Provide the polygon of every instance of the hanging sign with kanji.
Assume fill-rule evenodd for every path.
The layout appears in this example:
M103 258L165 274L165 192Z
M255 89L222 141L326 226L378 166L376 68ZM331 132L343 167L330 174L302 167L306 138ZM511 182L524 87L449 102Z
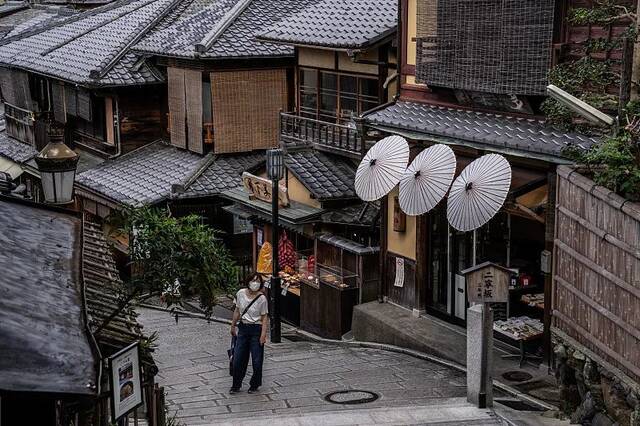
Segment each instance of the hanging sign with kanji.
M508 284L512 271L499 265L489 262L487 262L462 271L462 273L465 277L467 286L467 296L469 302L478 303L503 303L508 301L509 294L508 291Z

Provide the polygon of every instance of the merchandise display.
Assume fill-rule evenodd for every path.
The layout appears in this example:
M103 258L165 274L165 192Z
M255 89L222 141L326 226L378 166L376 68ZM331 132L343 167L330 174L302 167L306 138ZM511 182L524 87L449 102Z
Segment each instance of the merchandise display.
M528 294L522 295L520 300L530 306L533 307L540 309L544 309L544 293L537 293L535 294Z
M256 271L260 274L272 274L272 260L273 252L271 244L268 242L264 242L259 252L256 268Z
M283 232L279 240L278 249L278 259L280 267L284 270L289 267L292 272L297 266L298 260L294 246L293 242L287 236L286 232Z
M543 323L539 320L524 316L517 317L513 317L503 321L494 321L493 329L516 340L528 340L539 337L543 334Z

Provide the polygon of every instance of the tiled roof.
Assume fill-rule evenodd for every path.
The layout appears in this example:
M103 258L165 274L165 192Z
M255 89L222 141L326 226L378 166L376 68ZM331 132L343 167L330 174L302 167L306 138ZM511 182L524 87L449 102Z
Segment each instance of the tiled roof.
M317 0L193 0L184 2L173 13L169 15L152 31L140 41L136 47L137 51L165 56L192 58L223 58L293 56L293 47L257 41L255 37L266 28L292 13ZM195 45L203 45L197 53Z
M27 161L37 155L38 151L32 146L14 139L8 136L6 131L0 131L0 156L5 157L17 163L22 163Z
M564 149L570 146L585 150L598 141L594 138L574 133L564 133L547 126L541 120L511 117L501 114L496 114L441 107L412 102L400 101L388 107L374 112L365 117L372 125L392 131L406 131L425 134L429 138L446 143L474 146L520 156L536 155L545 157L562 158Z
M325 200L351 198L356 198L354 187L355 169L347 160L337 157L330 156L314 150L305 150L301 151L288 153L286 157L286 166L311 193L317 200Z
M380 208L380 202L370 202L372 203L357 204L341 208L329 210L322 215L322 222L332 224L337 224L357 226L372 226L379 220Z
M6 29L6 33L5 37L14 37L20 34L33 30L39 26L50 25L60 21L77 12L70 8L55 6L40 6L38 7L32 6L25 10L0 18L0 28Z
M44 74L62 80L87 86L114 86L143 84L161 81L157 70L138 55L130 50L131 45L137 41L145 31L163 17L178 0L121 0L112 4L94 9L50 24L39 25L27 32L17 36L3 39L0 43L0 65L15 67Z
M0 199L0 215L2 222L0 264L2 275L0 282L0 340L0 390L52 393L95 394L95 389L88 386L95 383L94 359L82 318L82 303L80 295L80 253L77 249L80 245L80 221L76 217L20 203Z
M155 142L112 160L108 160L94 168L78 175L75 182L80 185L80 189L85 188L91 191L123 205L136 206L156 204L169 197L172 185L181 184L199 168L205 159L200 156L185 150L178 149L164 142Z
M307 45L358 50L365 48L377 42L394 33L397 27L397 0L322 0L311 5L300 12L292 15L277 23L258 36L262 40L268 40L296 45Z
M185 192L178 195L178 198L191 198L216 196L229 189L241 186L241 176L244 171L250 171L265 162L265 157L264 153L243 153L245 154L223 155L217 156L210 165L194 175L190 182L185 187Z

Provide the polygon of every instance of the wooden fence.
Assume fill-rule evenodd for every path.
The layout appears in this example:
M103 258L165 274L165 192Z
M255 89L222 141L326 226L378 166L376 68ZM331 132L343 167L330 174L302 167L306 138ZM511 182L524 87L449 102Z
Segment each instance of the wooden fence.
M640 205L626 200L581 175L572 168L562 165L558 170L555 242L554 288L552 306L552 329L556 335L583 348L636 382L640 381Z

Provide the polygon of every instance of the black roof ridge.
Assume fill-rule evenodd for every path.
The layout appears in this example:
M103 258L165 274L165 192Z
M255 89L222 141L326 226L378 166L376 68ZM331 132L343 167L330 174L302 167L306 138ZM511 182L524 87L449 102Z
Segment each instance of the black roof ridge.
M139 0L117 0L113 2L87 11L72 15L65 19L53 23L49 22L36 27L28 31L0 40L0 46L3 46L12 42L26 38L28 38L54 28L78 21L82 19L115 9L122 6L132 3Z
M62 47L88 34L114 22L119 19L124 17L130 13L138 11L140 9L149 5L155 1L160 1L158 0L151 0L137 7L133 10L120 13L111 19L107 21L102 22L93 26L86 30L74 36L69 39L59 43L51 47L40 53L41 56L45 56ZM132 0L135 1L141 1L139 0Z
M194 45L195 52L202 54L207 52L220 37L245 11L252 2L254 0L238 0L238 1L203 38L200 42Z
M132 37L110 60L100 64L100 69L91 70L89 74L89 78L99 79L104 77L131 49L148 31L154 27L171 12L176 5L183 0L171 0L159 14L135 33ZM145 7L157 1L164 1L162 0L151 0L143 6Z
M209 167L215 163L219 156L212 151L204 156L199 165L195 168L193 172L187 175L182 181L176 184L179 185L185 190L191 186ZM170 191L170 198L172 198L174 194L174 191Z

